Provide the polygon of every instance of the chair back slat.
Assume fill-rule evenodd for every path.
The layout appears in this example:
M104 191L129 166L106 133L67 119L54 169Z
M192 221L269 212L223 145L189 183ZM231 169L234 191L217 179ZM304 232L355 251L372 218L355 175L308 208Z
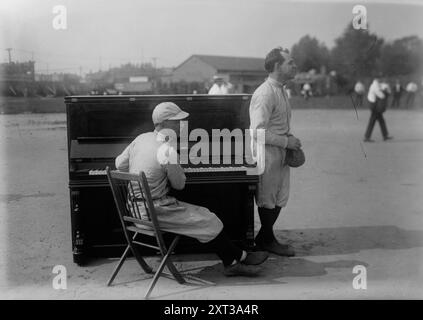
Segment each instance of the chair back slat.
M128 198L128 203L129 203L131 207L131 211L133 216L139 219L141 219L141 215L139 211L138 204L136 199L136 195L135 190L134 190L132 181L131 180L128 184L128 188L130 189L129 195L131 196L129 197Z
M145 206L145 202L142 189L140 185L139 180L136 181L132 183L135 184L136 184L138 188L141 198L142 207L144 207L146 216L148 216L147 217L149 221L149 215L148 211ZM140 210L140 206L138 205L141 205L140 202L137 202L137 207L136 209L139 216L141 217Z
M145 204L147 208L149 213L149 217L154 226L154 228L156 231L156 238L158 243L159 243L161 250L166 247L165 244L163 237L160 231L160 228L153 201L147 179L144 172L140 172L140 177L143 193L143 199L145 200ZM162 254L166 254L166 252L162 252Z
M145 199L146 199L144 194L143 189L141 185L140 181L137 181L139 189L141 193L142 198ZM146 204L146 201L143 201L143 204L147 214L149 220L151 220L150 215L149 209L148 208Z

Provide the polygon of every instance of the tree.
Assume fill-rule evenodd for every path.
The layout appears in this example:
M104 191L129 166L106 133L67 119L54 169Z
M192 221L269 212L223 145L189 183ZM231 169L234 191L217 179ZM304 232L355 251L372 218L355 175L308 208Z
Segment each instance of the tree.
M406 75L421 72L423 65L423 41L416 36L408 36L394 41L383 46L381 53L380 65L383 73L389 76L400 75Z
M322 66L327 67L329 60L329 51L325 45L321 43L315 38L306 35L301 38L298 43L293 45L291 52L292 56L296 63L300 72L306 72L312 69L316 69L318 72Z
M353 81L357 78L375 76L380 70L379 61L383 39L374 34L372 34L367 30L363 29L355 30L351 24L349 24L342 35L335 40L335 45L331 52L331 64L330 68L335 70L342 76Z

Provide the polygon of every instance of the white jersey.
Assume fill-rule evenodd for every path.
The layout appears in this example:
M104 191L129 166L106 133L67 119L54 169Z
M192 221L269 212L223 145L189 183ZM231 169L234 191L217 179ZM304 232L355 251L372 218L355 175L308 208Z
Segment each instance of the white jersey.
M409 92L414 93L416 92L418 88L417 89L417 84L413 83L415 82L411 82L407 84L406 91Z
M208 93L208 94L215 95L221 95L228 94L231 87L231 85L229 84L225 84L225 83L220 86L219 85L215 83L210 89Z
M385 96L381 88L380 83L376 80L374 80L370 86L367 98L368 98L369 102L374 103L375 103L377 98L384 99L385 97Z

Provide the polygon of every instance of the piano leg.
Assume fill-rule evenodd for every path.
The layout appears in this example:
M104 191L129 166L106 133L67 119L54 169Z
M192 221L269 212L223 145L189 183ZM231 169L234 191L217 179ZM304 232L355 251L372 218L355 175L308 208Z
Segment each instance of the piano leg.
M71 202L71 212L72 234L72 241L73 261L78 265L84 265L86 262L85 246L84 235L82 229L82 216L80 208L80 192L76 190L71 190L70 195L71 199L70 204Z

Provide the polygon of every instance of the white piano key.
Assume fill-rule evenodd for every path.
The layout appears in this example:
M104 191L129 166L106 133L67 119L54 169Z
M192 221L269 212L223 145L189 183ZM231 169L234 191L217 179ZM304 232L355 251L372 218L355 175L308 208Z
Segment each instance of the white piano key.
M247 169L247 167L243 166L239 166L235 167L195 167L197 168L188 167L184 168L184 172L189 173L208 172L221 172L242 171L240 172L248 170Z
M106 170L92 169L93 170L89 170L89 175L106 175Z

